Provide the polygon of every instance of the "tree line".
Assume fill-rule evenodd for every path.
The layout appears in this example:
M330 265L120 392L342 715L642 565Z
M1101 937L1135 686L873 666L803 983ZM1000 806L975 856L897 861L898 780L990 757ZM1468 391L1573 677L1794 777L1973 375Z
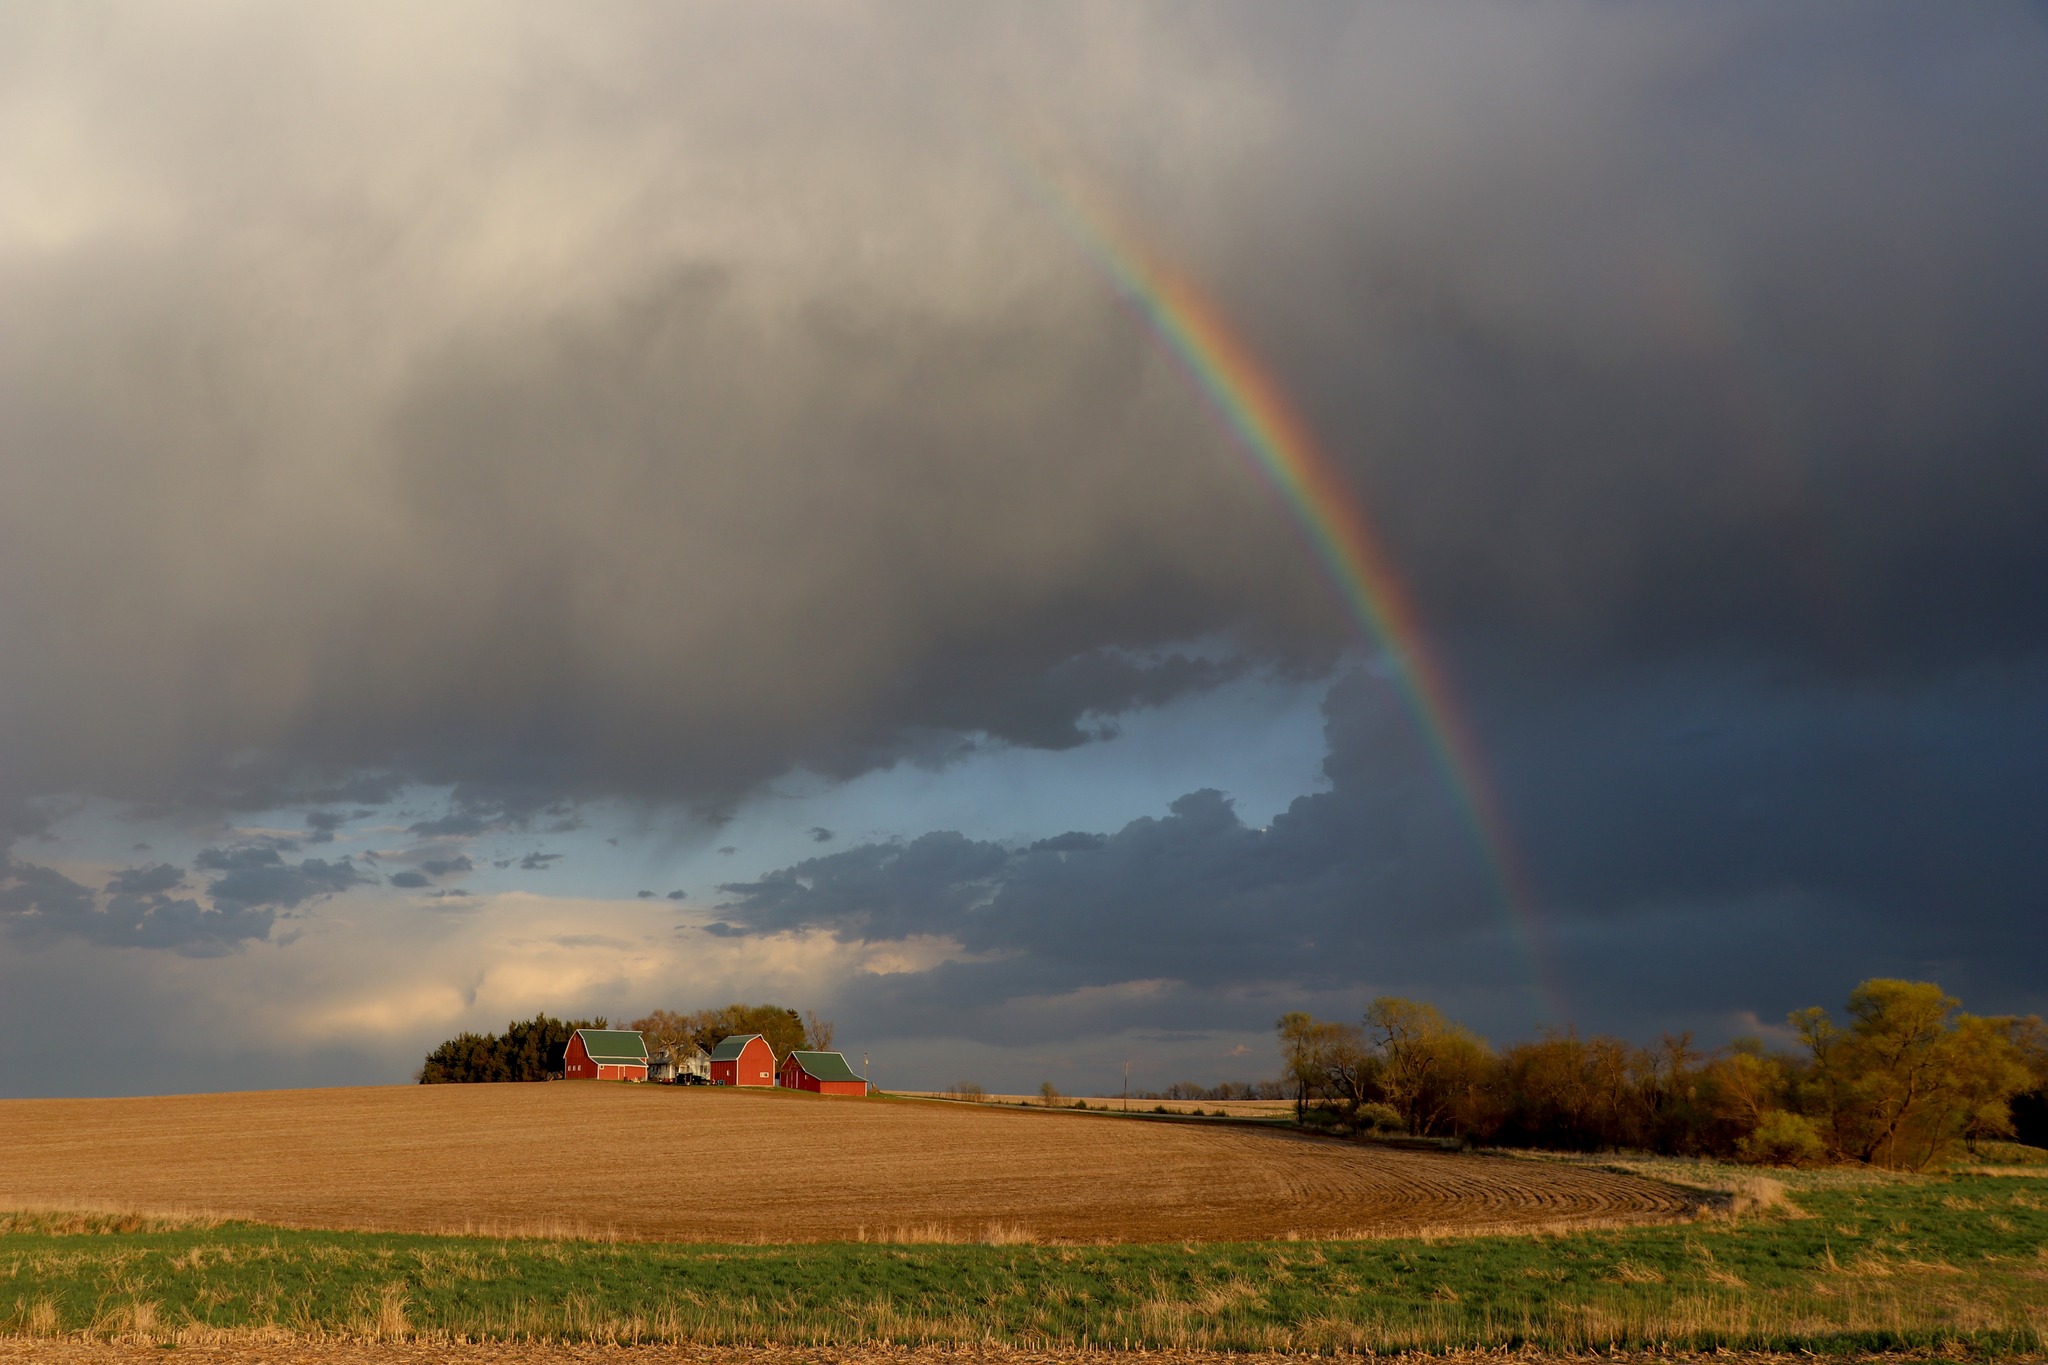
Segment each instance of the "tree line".
M830 1050L836 1034L836 1026L813 1011L800 1011L772 1004L732 1005L683 1013L658 1008L630 1025L644 1036L651 1054L663 1050L679 1060L695 1048L709 1054L725 1037L760 1033L772 1048L778 1063L794 1050Z
M1291 1012L1277 1022L1288 1088L1301 1122L1348 1131L1463 1137L1493 1145L1578 1150L1627 1148L1789 1165L1855 1161L1908 1170L1925 1169L1963 1144L2009 1136L2048 1144L2040 1125L2048 1106L2048 1032L2038 1017L1974 1017L1933 983L1873 978L1851 992L1843 1022L1815 1006L1787 1017L1797 1047L1775 1051L1746 1038L1710 1054L1694 1049L1691 1034L1667 1035L1652 1049L1611 1037L1553 1034L1499 1051L1428 1004L1388 996L1374 1000L1357 1025Z
M503 1034L483 1034L465 1031L435 1047L427 1056L417 1078L421 1084L543 1081L563 1073L566 1044L577 1029L609 1027L607 1018L559 1020L542 1013L527 1021L511 1021Z
M1131 1099L1216 1102L1284 1099L1292 1097L1286 1082L1277 1079L1253 1082L1237 1082L1227 1081L1208 1086L1188 1081L1176 1082L1160 1090L1139 1090L1130 1092Z
M567 1043L578 1028L610 1028L607 1018L560 1020L542 1013L530 1020L510 1022L503 1034L464 1032L434 1047L416 1077L421 1084L543 1081L563 1075ZM733 1005L684 1013L659 1008L628 1026L643 1035L651 1057L666 1055L679 1062L699 1049L709 1053L723 1038L736 1034L762 1034L773 1048L778 1062L793 1050L829 1050L836 1031L834 1024L814 1013L771 1004Z

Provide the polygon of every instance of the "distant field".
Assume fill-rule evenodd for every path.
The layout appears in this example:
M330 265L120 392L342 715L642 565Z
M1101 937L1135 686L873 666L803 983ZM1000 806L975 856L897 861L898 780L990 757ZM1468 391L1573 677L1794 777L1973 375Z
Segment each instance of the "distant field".
M1092 1110L1121 1113L1146 1114L1219 1115L1237 1118L1292 1119L1296 1107L1291 1100L1239 1100L1219 1101L1167 1100L1061 1096L1055 1102L1056 1107L1072 1108L1078 1103ZM1012 1106L1046 1107L1038 1094L983 1094L974 1102ZM955 1100L953 1092L906 1092L920 1098Z
M1695 1200L1669 1185L1617 1172L1458 1154L1376 1149L1235 1125L1142 1121L1068 1111L595 1083L317 1090L158 1098L0 1101L0 1207L195 1212L302 1228L498 1235L603 1236L684 1242L933 1241L1170 1242L1499 1231L1662 1222L1687 1215Z

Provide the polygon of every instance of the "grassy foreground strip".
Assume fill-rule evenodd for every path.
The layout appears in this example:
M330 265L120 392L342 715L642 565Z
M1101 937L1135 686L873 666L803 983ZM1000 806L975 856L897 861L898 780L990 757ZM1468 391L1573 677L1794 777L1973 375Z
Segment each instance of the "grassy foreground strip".
M293 1231L238 1223L178 1226L125 1217L0 1215L0 1332L21 1336L90 1335L195 1344L276 1329L306 1337L829 1346L990 1343L1039 1350L1091 1347L1319 1352L1534 1348L1553 1351L1678 1348L1840 1352L1950 1348L1988 1355L2040 1351L2048 1337L2048 1177L1963 1175L1866 1183L1817 1181L1792 1193L1790 1206L1735 1220L1566 1235L1419 1240L1098 1246L844 1244L701 1246Z

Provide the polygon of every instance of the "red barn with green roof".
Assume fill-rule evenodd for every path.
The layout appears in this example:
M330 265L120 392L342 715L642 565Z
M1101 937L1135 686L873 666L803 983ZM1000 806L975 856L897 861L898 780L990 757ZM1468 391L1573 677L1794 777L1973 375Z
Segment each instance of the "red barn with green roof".
M775 1081L775 1061L772 1048L762 1035L754 1034L726 1037L710 1054L710 1083L715 1086L740 1086L771 1087Z
M866 1082L852 1071L841 1052L799 1051L790 1052L782 1064L779 1083L784 1088L803 1090L829 1095L864 1096L867 1090Z
M644 1081L647 1075L648 1059L643 1036L636 1031L587 1029L578 1029L565 1048L564 1073L566 1079L590 1079Z

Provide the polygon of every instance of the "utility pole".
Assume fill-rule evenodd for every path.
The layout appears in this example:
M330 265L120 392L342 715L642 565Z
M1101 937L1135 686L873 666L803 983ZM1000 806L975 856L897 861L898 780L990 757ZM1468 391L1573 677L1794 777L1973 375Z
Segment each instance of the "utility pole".
M1125 1059L1123 1066L1123 1089L1122 1104L1123 1112L1128 1113L1129 1079L1129 1060Z

